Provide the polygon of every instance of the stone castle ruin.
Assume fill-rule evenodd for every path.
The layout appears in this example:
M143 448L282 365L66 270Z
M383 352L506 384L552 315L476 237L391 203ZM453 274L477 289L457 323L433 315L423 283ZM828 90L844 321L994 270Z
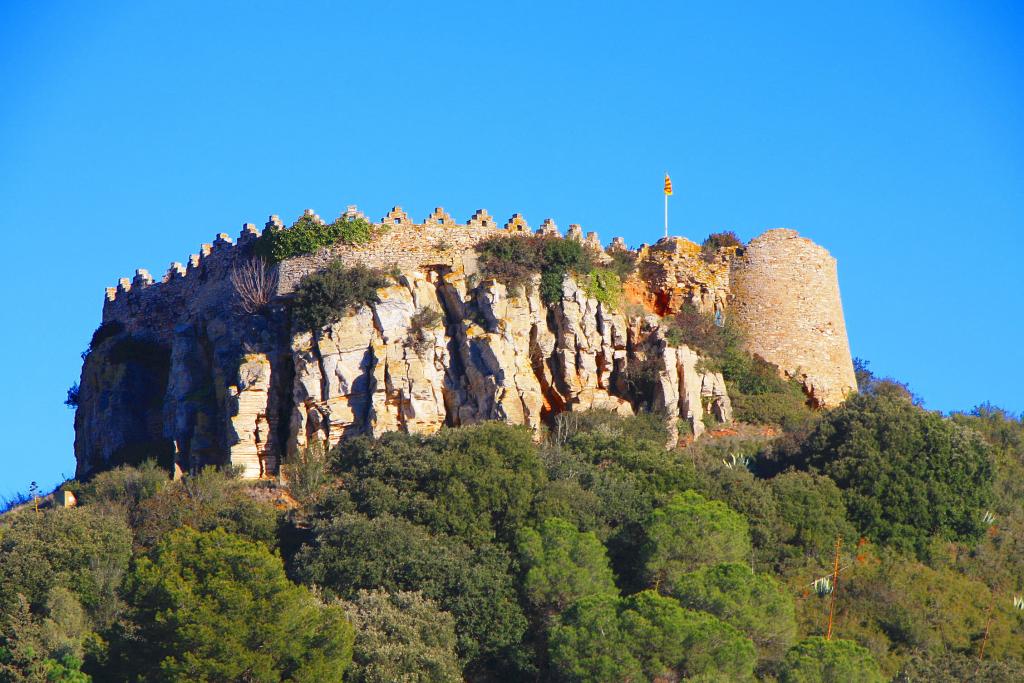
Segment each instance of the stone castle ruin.
M538 429L559 412L603 408L627 414L645 408L664 412L675 435L681 424L699 438L707 415L719 422L731 421L731 404L722 374L705 369L697 350L667 344L661 320L687 303L718 317L733 316L744 331L748 349L802 382L810 402L821 407L838 404L856 387L838 287L836 263L827 251L791 230L770 230L741 248L723 248L708 257L695 242L671 237L634 251L638 267L624 284L626 303L612 309L591 297L567 274L560 302L542 303L536 286L514 291L479 275L475 245L487 237L533 234L519 213L501 226L482 209L461 225L439 207L419 224L396 206L376 226L376 237L366 245L336 245L273 265L272 296L263 311L247 313L231 274L251 260L260 231L247 223L236 241L221 233L184 264L174 262L158 282L144 269L106 291L102 320L84 361L75 421L77 476L152 457L189 471L207 464L237 464L248 478L274 475L282 461L313 440L333 444L350 435L378 435L393 430L429 435L441 428L497 419ZM317 331L293 326L287 301L301 279L338 258L391 272L391 283L377 292L379 300ZM596 235L571 224L563 239L580 240L600 258L628 247L617 237L605 250ZM651 379L643 396L628 378L644 367ZM415 322L426 308L437 323L423 330ZM287 230L277 216L271 216L264 230ZM535 232L561 235L549 218ZM354 206L342 215L363 217Z

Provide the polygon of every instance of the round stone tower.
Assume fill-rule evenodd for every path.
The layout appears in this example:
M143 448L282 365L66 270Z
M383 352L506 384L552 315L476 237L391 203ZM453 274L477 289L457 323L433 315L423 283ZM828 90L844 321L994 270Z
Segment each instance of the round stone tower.
M838 282L836 260L822 247L788 229L773 229L754 239L731 260L730 288L734 298L730 306L730 313L745 333L747 349L778 366L789 376L801 379L814 404L821 406L834 406L857 388L843 314Z

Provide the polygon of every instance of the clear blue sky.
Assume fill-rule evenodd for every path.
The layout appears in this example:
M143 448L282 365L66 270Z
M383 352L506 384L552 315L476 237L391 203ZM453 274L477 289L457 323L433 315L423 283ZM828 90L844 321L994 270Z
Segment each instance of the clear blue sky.
M837 256L852 349L878 372L907 380L934 410L968 409L986 399L1015 411L1024 410L1024 306L1021 302L1024 188L1024 9L1015 2L707 3L473 3L208 2L6 2L0 4L0 194L4 253L0 391L0 496L26 489L31 479L48 486L73 473L73 413L62 405L67 387L80 376L80 354L100 319L103 289L142 266L158 275L222 231L236 235L242 222L263 223L271 212L291 221L307 206L330 218L354 202L376 219L396 203L420 219L438 204L463 221L482 206L501 220L518 211L535 227L547 216L635 244L655 241L661 229L663 171L674 177L673 231L699 241L710 232L733 228L746 240L771 227L793 227Z

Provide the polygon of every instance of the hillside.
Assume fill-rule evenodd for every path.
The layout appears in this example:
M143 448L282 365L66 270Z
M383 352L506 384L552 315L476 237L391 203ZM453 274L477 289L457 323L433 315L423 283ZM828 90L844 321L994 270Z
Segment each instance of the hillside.
M330 225L310 211L288 228L272 219L261 234L247 226L238 245L222 240L156 284L145 272L109 291L74 399L78 476L37 508L30 502L0 516L0 681L757 681L800 682L1019 681L1024 673L1024 420L987 404L951 416L929 411L906 386L850 359L834 261L825 250L789 230L772 230L744 245L728 232L710 236L701 246L678 237L630 250L615 239L607 249L573 225L563 238L549 220L534 234L517 215L502 229L483 211L459 227L440 209L419 225L396 209L374 225L352 208Z

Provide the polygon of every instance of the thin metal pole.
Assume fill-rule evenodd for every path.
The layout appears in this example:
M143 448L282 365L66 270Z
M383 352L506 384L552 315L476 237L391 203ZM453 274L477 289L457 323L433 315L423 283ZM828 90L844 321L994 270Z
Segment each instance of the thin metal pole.
M668 195L666 192L664 195L664 237L667 238L669 233L668 232Z
M826 639L830 641L833 629L834 616L836 600L836 596L838 591L838 581L839 569L840 551L842 539L841 536L837 536L835 548L835 554L832 587L829 616Z

